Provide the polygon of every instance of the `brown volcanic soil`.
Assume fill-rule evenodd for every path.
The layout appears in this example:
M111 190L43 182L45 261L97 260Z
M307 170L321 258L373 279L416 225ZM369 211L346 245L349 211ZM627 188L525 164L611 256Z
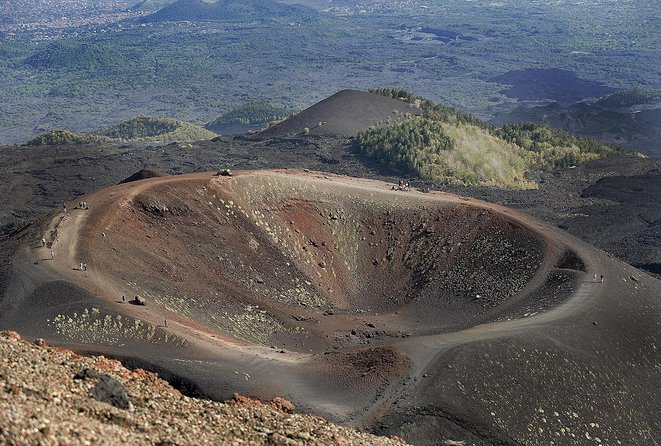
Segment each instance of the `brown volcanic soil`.
M648 442L658 431L654 377L658 363L653 346L658 327L660 283L565 234L505 208L448 194L394 191L384 183L323 174L287 171L262 171L221 178L206 174L155 178L116 186L84 197L91 210L71 209L66 217L59 211L3 242L3 250L14 250L0 311L0 325L85 350L102 351L154 369L174 380L183 378L194 391L222 400L236 391L268 399L282 395L307 410L354 425L376 427L380 432L400 433L417 444L432 444L440 439L461 439L478 444L546 443L563 439L566 444L580 444L587 435L612 444L621 441ZM121 294L144 296L148 306L121 304ZM592 273L605 274L607 285L591 283ZM560 421L553 429L548 428L547 411ZM88 263L87 271L76 270L81 261ZM50 248L57 254L54 260L47 260ZM49 247L38 246L45 235Z

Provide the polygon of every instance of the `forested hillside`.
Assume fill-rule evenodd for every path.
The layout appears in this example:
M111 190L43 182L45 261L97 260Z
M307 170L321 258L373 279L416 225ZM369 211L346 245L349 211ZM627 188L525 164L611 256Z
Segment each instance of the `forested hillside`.
M409 116L404 120L385 127L375 127L359 133L356 142L358 150L365 155L375 158L401 172L417 174L425 178L450 184L471 185L482 185L513 188L536 188L536 183L526 175L531 170L570 166L594 159L629 153L618 147L599 143L591 139L579 137L541 125L530 123L513 124L498 128L483 122L471 115L448 107L440 106L401 90L381 89L373 92L422 104L424 112L419 116Z
M293 112L292 110L277 106L264 102L252 102L236 108L220 116L206 125L208 129L221 131L223 127L231 125L240 125L247 126L263 124L281 120L290 116Z

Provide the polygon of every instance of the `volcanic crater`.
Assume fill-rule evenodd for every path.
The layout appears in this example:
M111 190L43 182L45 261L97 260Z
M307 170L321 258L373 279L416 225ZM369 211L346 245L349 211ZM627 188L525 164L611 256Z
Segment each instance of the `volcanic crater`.
M364 343L366 339L398 338L451 331L515 316L523 292L538 287L550 266L557 263L541 235L500 210L454 196L394 190L370 182L310 174L278 172L254 172L231 177L197 175L117 186L107 199L87 213L76 251L79 258L87 259L90 270L102 272L106 298L138 295L167 313L171 320L188 319L228 339L304 352L320 353L334 348Z
M15 251L10 274L5 275L0 324L78 350L121 358L127 365L147 367L196 394L225 400L237 392L265 399L281 396L291 400L300 408L349 425L375 427L386 433L408 432L408 419L397 415L419 410L450 417L438 425L439 433L472 432L457 402L471 394L460 384L469 376L443 361L447 352L500 342L533 342L532 333L549 333L535 342L553 351L564 343L547 345L567 319L580 332L599 326L582 320L595 297L615 288L636 298L638 290L656 289L657 285L563 233L508 208L451 194L403 190L392 184L306 170L241 171L229 176L210 173L155 177L125 183L81 197L87 207L69 203L67 211L57 210L4 242ZM604 289L591 280L597 262L602 271L626 278ZM508 401L526 412L538 396L526 394L526 399ZM488 428L490 411L485 409L470 421ZM487 442L510 435L489 431ZM507 432L527 432L526 427L512 424ZM447 398L453 414L437 408ZM410 440L425 443L423 434L410 433ZM145 305L130 305L137 295ZM510 373L525 376L524 366ZM422 422L414 432L426 432ZM477 364L488 356L474 358Z

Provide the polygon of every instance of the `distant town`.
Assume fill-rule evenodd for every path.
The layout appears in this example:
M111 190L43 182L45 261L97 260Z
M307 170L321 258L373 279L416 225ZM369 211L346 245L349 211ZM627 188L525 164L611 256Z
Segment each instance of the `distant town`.
M56 40L60 38L109 33L136 26L130 20L156 12L155 3L115 0L64 0L53 2L46 0L17 0L0 4L0 42L20 41L37 43ZM356 1L349 5L343 4L339 6L331 2L328 7L322 8L321 13L343 16L386 13L419 10L429 8L418 0L401 0L397 1ZM168 2L160 2L161 5Z
M34 42L49 41L64 37L73 37L83 34L90 34L107 32L109 28L121 22L147 14L151 12L140 9L132 10L133 2L110 0L95 1L91 0L62 0L55 2L43 0L17 0L13 2L4 2L0 4L0 41L29 41Z

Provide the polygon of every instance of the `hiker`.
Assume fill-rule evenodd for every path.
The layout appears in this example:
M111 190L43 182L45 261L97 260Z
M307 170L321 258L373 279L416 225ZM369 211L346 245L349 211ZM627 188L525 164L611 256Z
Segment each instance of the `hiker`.
M83 271L84 266L83 262L80 262L80 270Z
M51 257L51 259L54 259L54 251L52 250L50 251Z
M168 328L166 327L168 327L167 320L166 318L164 321L164 327Z
M67 210L66 203L64 203L62 204L63 208L63 212L66 213L67 213Z
M83 263L82 266L83 271L86 271L87 269L87 264L85 263Z
M592 282L594 283L597 282L597 275L595 272L593 278Z
M122 294L121 299L122 303L125 303L126 302L126 298L125 294Z
M604 276L602 273L600 276L600 282L603 283L604 281Z
M42 241L42 247L45 247L46 246L46 242L45 238L42 238L41 243Z

